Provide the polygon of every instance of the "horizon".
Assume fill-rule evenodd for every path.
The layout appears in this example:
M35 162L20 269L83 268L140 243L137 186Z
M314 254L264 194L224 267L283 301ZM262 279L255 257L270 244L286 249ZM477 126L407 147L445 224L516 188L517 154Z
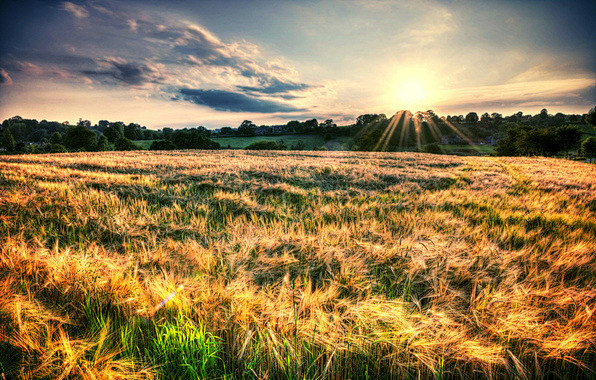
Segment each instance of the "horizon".
M592 2L534 1L517 2L459 1L301 1L255 2L179 1L164 3L153 1L78 1L74 2L12 1L2 2L2 37L0 41L0 119L16 116L59 121L102 120L134 122L152 129L204 126L210 129L238 125L245 119L260 125L286 124L289 120L332 119L339 125L351 124L359 114L383 113L391 117L398 109L431 110L442 116L470 113L537 114L544 107L551 113L584 114L596 104L596 68L593 21L589 17L596 9ZM14 20L18 20L19 33L14 33Z

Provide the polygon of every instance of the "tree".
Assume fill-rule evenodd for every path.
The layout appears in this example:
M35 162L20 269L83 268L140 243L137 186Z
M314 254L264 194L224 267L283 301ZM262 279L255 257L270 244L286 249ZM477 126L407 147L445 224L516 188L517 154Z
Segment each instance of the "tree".
M525 156L538 155L551 156L557 154L561 149L561 145L555 129L542 129L530 126L517 126L507 130L507 136L503 139L499 140L495 151L496 155L507 156Z
M109 142L114 143L119 139L123 137L125 137L124 134L124 127L123 123L119 122L115 122L117 123L111 123L105 128L103 133L107 138Z
M596 106L589 110L589 111L585 116L585 118L584 118L587 123L591 125L596 129Z
M559 112L555 114L553 119L554 123L554 125L558 126L565 122L565 116L564 114Z
M308 120L303 123L305 131L310 131L314 130L318 127L318 123L317 119L310 119L312 120Z
M230 127L222 127L220 130L220 135L225 136L230 136L234 135L234 130ZM165 133L165 129L164 127L164 131Z
M98 151L109 151L110 149L109 141L108 140L106 136L102 134L99 139L98 142L96 149Z
M593 158L596 157L596 138L594 137L590 137L583 141L581 145L581 152L583 156L590 159L590 163L591 163Z
M555 131L560 145L560 149L566 152L567 157L570 150L575 150L580 147L581 139L583 133L577 126L571 125L567 125L556 128Z
M124 137L130 140L138 140L142 138L142 134L140 124L130 123L129 124L124 126Z
M302 125L303 124L296 120L292 121L289 121L287 124L287 128L289 132L296 132L300 130Z
M63 137L63 145L72 150L78 150L83 149L87 151L95 151L97 144L97 134L84 126L80 125L78 126L72 126L68 128Z
M62 136L59 131L58 133L57 131L53 133L50 138L50 142L53 144L61 144L62 142Z
M547 130L534 127L529 127L520 137L516 144L518 152L522 155L530 156L534 155L551 156L556 155L561 149L560 142L556 133L552 128Z
M365 114L357 117L356 124L358 126L364 126L375 121L377 121L377 119L386 119L386 118L385 114Z
M466 115L465 120L468 123L474 123L478 122L479 118L476 112L471 112Z
M238 134L244 136L254 136L255 134L256 125L251 122L253 121L248 120L244 120L238 128Z
M4 127L2 133L2 146L6 151L10 152L14 151L15 147L15 142L13 137L9 129L10 128Z

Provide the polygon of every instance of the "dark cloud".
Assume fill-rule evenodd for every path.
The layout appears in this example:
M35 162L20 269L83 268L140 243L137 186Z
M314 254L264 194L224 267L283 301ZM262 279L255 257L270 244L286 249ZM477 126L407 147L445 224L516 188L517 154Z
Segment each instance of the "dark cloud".
M240 86L236 87L243 91L257 92L265 94L272 94L283 93L291 91L301 91L314 87L304 83L296 83L288 81L282 81L276 78L270 78L268 83L261 87Z
M110 59L103 61L112 67L105 70L85 70L81 71L82 74L93 77L102 77L115 80L121 82L131 85L142 85L148 83L159 83L163 78L159 71L155 68L146 64L130 63L120 59Z
M199 105L204 105L219 111L245 112L268 113L305 111L302 109L278 102L252 97L241 93L219 90L187 89L181 89L180 92L184 100L192 102Z

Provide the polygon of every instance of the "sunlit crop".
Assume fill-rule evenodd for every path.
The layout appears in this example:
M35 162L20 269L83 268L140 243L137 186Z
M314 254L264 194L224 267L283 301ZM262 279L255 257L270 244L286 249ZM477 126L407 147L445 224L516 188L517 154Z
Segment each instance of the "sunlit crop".
M8 378L352 378L520 378L549 377L574 378L594 376L596 333L596 174L593 165L556 159L461 157L405 153L187 151L0 156L0 372ZM178 288L179 292L158 311L155 306Z

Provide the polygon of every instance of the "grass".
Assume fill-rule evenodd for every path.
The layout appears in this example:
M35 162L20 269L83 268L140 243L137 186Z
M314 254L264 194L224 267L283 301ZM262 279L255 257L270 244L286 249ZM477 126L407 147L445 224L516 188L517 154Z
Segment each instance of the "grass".
M136 144L140 146L144 149L148 150L153 142L157 141L161 141L159 140L134 140L133 142Z
M0 354L0 372L6 379L85 378L352 378L591 378L595 377L596 239L596 173L591 165L561 159L470 157L399 153L196 151L114 152L0 157ZM155 306L183 284L184 288L159 310Z

